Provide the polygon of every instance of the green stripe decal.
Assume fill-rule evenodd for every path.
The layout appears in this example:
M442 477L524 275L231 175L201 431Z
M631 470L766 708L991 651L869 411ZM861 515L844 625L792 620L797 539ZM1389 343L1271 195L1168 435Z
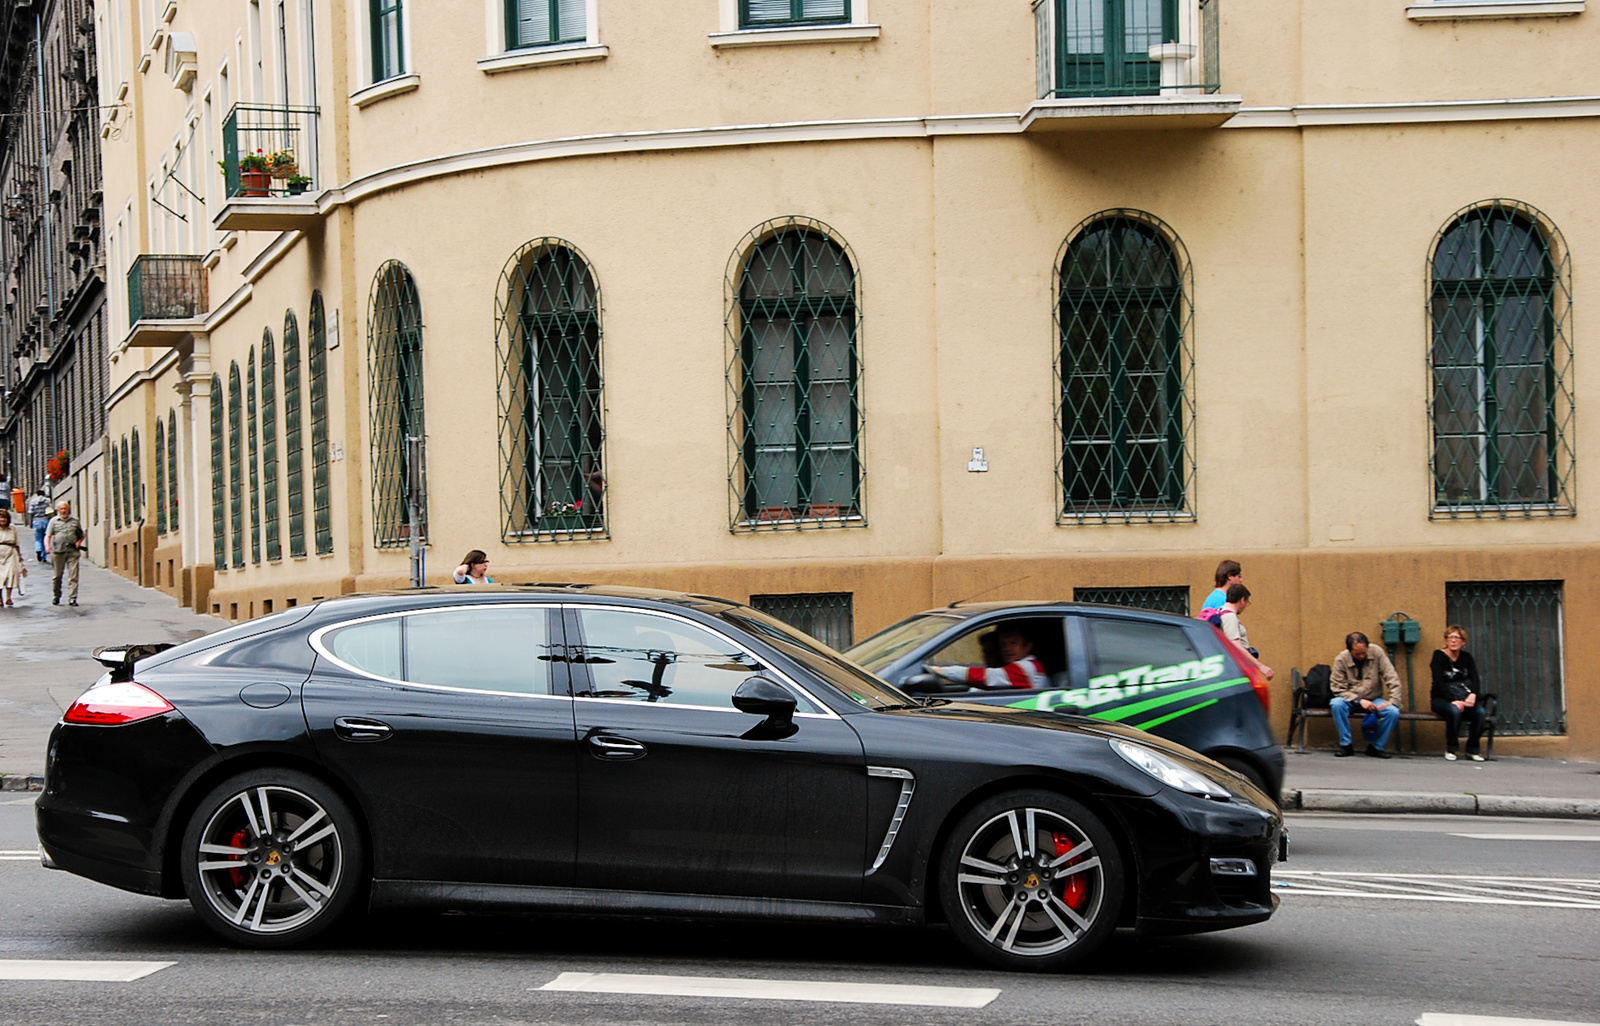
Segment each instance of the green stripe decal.
M1249 681L1245 676L1233 679L1211 683L1134 703L1101 713L1091 713L1093 717L1112 721L1122 721L1153 709L1171 705L1186 699L1208 694Z
M1211 699L1187 708L1135 725L1137 729L1148 730L1155 726L1175 719L1217 703L1220 699Z

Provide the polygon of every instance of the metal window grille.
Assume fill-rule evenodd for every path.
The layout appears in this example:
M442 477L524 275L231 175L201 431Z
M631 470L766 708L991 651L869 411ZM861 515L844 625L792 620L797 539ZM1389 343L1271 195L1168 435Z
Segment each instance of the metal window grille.
M155 446L156 494L156 525L158 535L164 535L168 532L167 521L167 480L164 456L166 447L165 423L158 417L156 423Z
M587 19L584 0L506 0L505 7L506 12L508 49L514 49L584 41L587 37Z
M143 524L145 517L142 473L141 471L141 448L138 427L131 430L131 448L130 452L132 492L132 521Z
M1499 735L1545 735L1566 733L1564 679L1562 597L1562 581L1535 581L1531 582L1451 582L1446 585L1447 622L1464 626L1486 691L1498 694L1501 704L1496 728Z
M264 534L265 557L269 561L279 561L282 557L279 508L279 477L277 431L277 415L276 358L274 342L270 329L264 329L261 350L260 406L262 439L261 460L263 486Z
M110 464L110 490L112 517L115 529L121 530L123 526L121 499L120 469L116 446L112 445Z
M168 419L166 452L167 474L169 485L169 500L168 523L170 533L176 533L180 530L179 507L179 480L177 470L177 429L175 411L169 409Z
M1220 87L1219 0L1035 0L1038 94L1042 98L1101 96L1194 95L1217 92Z
M1430 463L1434 519L1576 515L1570 485L1574 469L1570 261L1563 237L1540 212L1521 202L1494 200L1460 210L1436 236L1429 262L1431 342L1428 361L1431 381L1428 410L1434 440Z
M224 400L220 375L213 374L209 392L211 451L211 492L213 512L212 524L214 569L223 571L227 565L227 526L225 506L226 484L224 466Z
M316 552L320 555L332 553L330 448L328 434L328 402L326 369L327 355L323 300L320 291L313 291L309 317L310 338L308 362L310 394L310 417L312 440L313 508Z
M228 403L229 498L230 518L230 539L231 567L238 568L244 567L243 476L242 437L243 418L241 382L238 363L230 364Z
M246 428L248 464L247 476L249 497L250 531L249 547L252 563L259 565L261 561L261 520L259 454L259 411L258 406L255 349L252 345L248 354L246 374Z
M374 279L369 300L368 338L372 492L374 541L379 548L409 545L410 479L407 466L406 438L425 438L421 305L414 277L403 264L391 260L380 267ZM421 539L427 539L426 456L424 447L419 502Z
M375 83L405 73L403 46L403 0L370 0L372 75Z
M828 226L812 219L792 217L766 222L751 232L736 250L725 281L727 307L730 528L735 531L814 527L865 526L864 471L860 442L862 432L859 279L855 257Z
M144 254L135 259L128 274L129 323L147 319L187 319L204 316L208 310L208 274L200 256Z
M740 0L740 27L759 28L799 24L830 23L849 23L851 16L851 0Z
M1162 222L1144 212L1118 209L1093 215L1073 230L1057 261L1056 305L1060 506L1057 523L1144 523L1194 520L1189 504L1196 474L1191 446L1195 410L1189 383L1193 370L1192 272L1180 239Z
M853 645L853 595L849 593L803 593L797 594L752 595L751 606L791 625L837 650L843 650Z
M510 259L502 273L496 303L496 346L500 377L498 393L501 458L501 502L505 541L544 541L609 537L605 503L601 293L587 259L570 242L546 237L526 244Z
M1190 589L1185 586L1074 588L1074 602L1108 605L1129 608L1146 609L1184 615L1189 614Z
M283 343L284 404L287 492L290 557L302 557L306 555L304 507L302 424L301 381L301 357L297 321L292 311L286 313Z

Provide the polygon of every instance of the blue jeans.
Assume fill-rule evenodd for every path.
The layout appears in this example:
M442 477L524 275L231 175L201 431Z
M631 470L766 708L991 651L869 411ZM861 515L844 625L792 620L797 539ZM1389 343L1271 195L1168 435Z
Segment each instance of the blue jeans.
M33 526L36 548L36 556L39 561L45 561L45 538L48 526L48 520L34 520Z
M1445 720L1446 749L1450 752L1456 752L1458 747L1461 723L1466 722L1470 730L1466 750L1469 755L1479 754L1480 738L1486 719L1486 709L1480 702L1463 709L1457 709L1453 702L1442 700L1432 700L1432 710Z
M1352 738L1349 717L1352 711L1364 716L1365 712L1357 701L1353 702L1337 696L1330 700L1330 713L1337 730L1341 746L1348 746L1352 744ZM1378 739L1373 743L1378 748L1383 750L1399 719L1400 711L1393 702L1381 707L1377 710L1380 719Z

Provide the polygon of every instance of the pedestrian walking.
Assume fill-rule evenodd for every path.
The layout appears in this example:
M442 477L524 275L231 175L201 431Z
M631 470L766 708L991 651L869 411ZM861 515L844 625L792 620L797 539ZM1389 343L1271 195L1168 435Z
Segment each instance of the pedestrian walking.
M1248 588L1241 583L1233 583L1227 590L1227 600L1221 611L1219 626L1225 636L1251 659L1260 673L1269 681L1275 678L1275 671L1260 661L1258 650L1250 645L1248 634L1240 618L1250 604L1251 594Z
M487 575L489 560L485 552L481 550L471 550L464 557L462 562L455 570L453 575L454 583L471 585L494 584L494 580Z
M21 553L17 530L13 527L10 510L0 507L0 605L8 607L14 606L13 590L21 587L22 577L26 576L27 570Z
M48 522L46 542L51 552L54 566L53 585L53 605L60 605L65 580L69 606L78 606L79 561L86 537L82 524L71 512L71 504L64 500L56 505L57 516Z
M27 503L25 510L27 519L33 528L37 561L41 563L47 563L45 537L51 514L52 505L45 489L40 487Z
M1481 701L1482 686L1473 657L1465 648L1468 636L1464 627L1453 623L1445 629L1443 648L1433 652L1430 668L1432 677L1431 704L1433 711L1444 719L1446 742L1445 759L1456 761L1461 723L1466 721L1469 732L1466 753L1471 760L1481 762L1485 759L1480 753L1480 738L1486 719L1486 710Z
M1214 574L1215 588L1204 601L1201 611L1222 608L1228 601L1227 595L1229 587L1242 583L1242 565L1235 560L1227 559L1219 563Z

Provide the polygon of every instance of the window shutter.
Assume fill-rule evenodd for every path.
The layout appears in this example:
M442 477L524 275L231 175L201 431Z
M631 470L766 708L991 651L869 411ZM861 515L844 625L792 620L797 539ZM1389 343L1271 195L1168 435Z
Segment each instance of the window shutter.
M803 0L803 17L809 20L846 20L848 16L848 0Z
M541 44L550 41L550 6L548 0L517 0L517 45L522 46Z
M749 24L780 23L792 20L792 9L791 0L747 0L747 16Z
M581 41L587 38L587 24L585 6L585 0L559 0L559 41Z

